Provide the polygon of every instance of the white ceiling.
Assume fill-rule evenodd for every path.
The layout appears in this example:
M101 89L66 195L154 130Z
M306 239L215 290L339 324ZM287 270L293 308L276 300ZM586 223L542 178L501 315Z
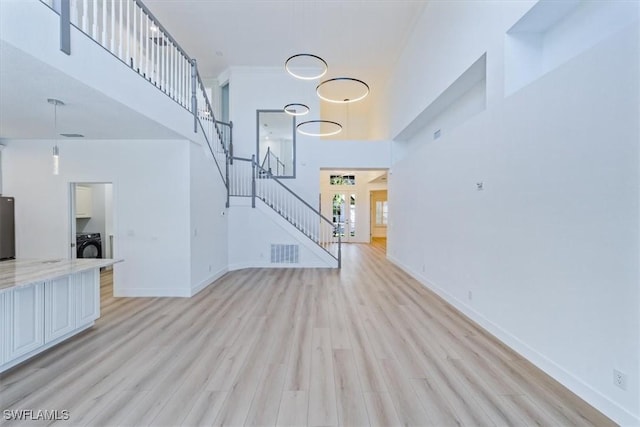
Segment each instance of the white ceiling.
M388 75L425 4L424 0L185 0L144 0L146 5L189 54L197 59L200 73L204 78L215 78L229 66L283 66L288 57L297 53L311 53L323 57L330 67L327 78L345 75L364 79L374 87L380 84Z

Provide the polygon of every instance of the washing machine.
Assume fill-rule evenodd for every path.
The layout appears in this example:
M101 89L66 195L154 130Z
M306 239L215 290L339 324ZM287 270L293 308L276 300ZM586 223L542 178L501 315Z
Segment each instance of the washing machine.
M76 238L77 258L102 258L102 246L101 237L100 233L77 233Z

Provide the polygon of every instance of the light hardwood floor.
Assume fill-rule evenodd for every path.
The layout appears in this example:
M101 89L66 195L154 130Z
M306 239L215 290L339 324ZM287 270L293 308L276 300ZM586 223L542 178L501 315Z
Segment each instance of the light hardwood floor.
M422 426L524 426L615 425L608 419L494 339L385 259L383 251L371 245L344 245L343 270L303 269L250 269L230 273L192 298L112 298L108 274L103 274L102 315L94 328L0 376L0 409L69 410L70 420L55 425L115 426L120 425L176 426L180 425L387 426L403 425ZM6 425L26 426L26 422L11 422Z

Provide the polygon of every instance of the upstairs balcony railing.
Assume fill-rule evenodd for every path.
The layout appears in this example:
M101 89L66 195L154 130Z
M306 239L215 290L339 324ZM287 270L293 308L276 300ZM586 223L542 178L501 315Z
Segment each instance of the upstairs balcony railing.
M69 1L69 22L108 51L142 77L184 108L194 115L194 132L202 131L222 177L226 185L226 174L221 167L225 166L227 154L232 151L231 124L217 121L206 89L198 72L196 60L190 57L187 53L140 0L39 0L57 13L61 13L61 3Z

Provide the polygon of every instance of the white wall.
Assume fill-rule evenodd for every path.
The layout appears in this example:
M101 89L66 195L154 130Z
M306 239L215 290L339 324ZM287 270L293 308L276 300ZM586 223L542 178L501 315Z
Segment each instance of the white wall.
M227 271L228 259L227 249L228 231L226 201L226 189L213 159L204 148L191 142L189 150L190 160L190 237L191 289L195 293L215 280Z
M627 426L640 424L640 415L639 218L639 35L638 24L618 28L598 43L508 97L504 97L503 49L506 31L524 14L530 4L522 2L460 2L430 2L395 70L391 128L396 135L480 55L487 51L487 110L452 129L435 142L428 128L412 137L412 153L393 165L389 180L389 257L480 324L617 422ZM612 379L614 368L627 374L627 391L614 387ZM627 2L628 13L638 15L638 2ZM476 190L477 182L484 182L484 191Z
M67 258L69 254L70 234L69 202L70 182L112 182L114 202L114 235L115 257L124 259L123 263L116 264L114 271L115 294L122 296L189 296L191 292L190 280L189 197L189 143L185 141L89 141L60 141L60 176L51 175L51 143L47 141L21 141L7 141L3 174L6 193L16 197L16 222L17 258Z

